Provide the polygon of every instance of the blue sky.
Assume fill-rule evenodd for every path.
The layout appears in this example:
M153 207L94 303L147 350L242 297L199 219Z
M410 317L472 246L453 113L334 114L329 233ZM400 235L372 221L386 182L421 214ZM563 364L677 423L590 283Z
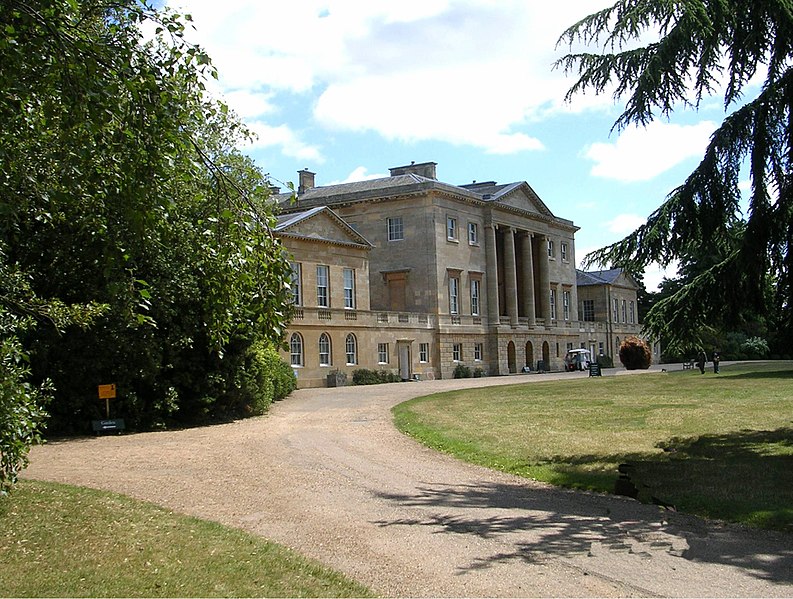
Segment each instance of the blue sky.
M552 4L519 0L368 0L169 0L169 5L192 14L195 28L187 38L204 46L220 72L216 90L258 136L255 142L241 149L278 182L296 181L298 169L315 171L317 186L387 175L389 167L424 161L436 161L439 180L454 184L493 180L502 183L526 180L557 216L573 220L581 229L576 236L576 256L618 240L641 223L699 162L709 137L724 116L719 96L703 103L698 112L679 110L670 121L658 121L647 128L610 132L620 108L609 95L586 94L566 104L562 98L574 79L552 69L552 63L567 50L555 44L564 29L584 16L612 3L596 0L571 0ZM660 281L661 272L654 268L644 273L649 290Z

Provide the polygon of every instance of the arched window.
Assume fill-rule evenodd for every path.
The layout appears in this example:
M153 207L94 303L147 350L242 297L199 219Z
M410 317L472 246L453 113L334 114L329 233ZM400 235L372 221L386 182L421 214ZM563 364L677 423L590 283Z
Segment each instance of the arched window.
M331 344L330 337L326 333L322 333L319 339L319 360L320 366L327 366L331 365Z
M346 349L346 361L348 365L352 365L357 364L357 344L356 339L354 335L350 333L347 335L345 343Z
M293 333L290 339L290 353L291 357L290 362L292 366L303 366L304 363L303 358L303 340L299 333Z

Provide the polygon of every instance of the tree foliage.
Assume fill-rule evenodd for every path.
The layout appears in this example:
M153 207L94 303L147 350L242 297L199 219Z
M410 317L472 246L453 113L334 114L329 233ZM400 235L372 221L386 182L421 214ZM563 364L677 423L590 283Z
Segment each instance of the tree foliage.
M793 4L778 0L621 0L612 6L589 16L569 28L560 39L561 43L597 46L602 51L568 53L556 65L579 75L567 98L589 90L601 93L611 89L616 100L626 98L624 110L614 124L618 130L632 124L643 125L683 107L698 108L703 99L723 89L724 109L731 111L711 138L702 161L681 186L672 191L641 227L620 241L589 254L587 262L618 265L635 272L656 261L665 266L678 259L696 260L708 255L720 257L671 296L656 303L645 318L645 327L671 347L697 342L698 334L717 318L730 324L747 310L778 315L777 327L793 333L791 242L793 238L793 192L791 182L791 138L793 134L793 72L790 67L793 44ZM739 182L743 168L748 168L751 184L748 213L741 214ZM754 96L745 97L757 89L753 81L760 76L762 83Z
M82 432L105 411L97 398L97 384L116 383L119 397L113 404L114 415L126 418L131 427L145 427L232 417L261 411L261 402L245 373L261 368L260 347L280 344L287 320L289 263L271 231L274 223L266 178L252 162L234 149L247 132L226 106L206 93L206 80L216 74L206 53L183 39L190 19L136 0L9 0L0 4L0 279L0 315L10 315L1 334L15 353L29 357L23 370L15 370L16 388L34 397L32 389L41 384L51 385L51 432ZM8 294L15 286L14 275L28 282L28 309ZM56 323L46 315L56 309L70 314Z
M621 362L627 370L647 369L651 365L652 357L652 353L650 347L643 339L633 336L629 336L624 339L619 348L619 357Z

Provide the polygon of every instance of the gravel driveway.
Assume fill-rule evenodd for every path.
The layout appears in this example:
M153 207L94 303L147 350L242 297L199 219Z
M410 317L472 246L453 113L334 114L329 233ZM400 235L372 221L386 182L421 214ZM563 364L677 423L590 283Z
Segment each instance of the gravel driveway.
M25 478L50 480L110 490L160 504L171 509L241 528L291 547L353 577L381 595L396 596L793 596L793 537L709 523L622 498L562 490L462 463L421 446L393 429L389 410L393 405L415 396L455 388L547 380L555 375L520 375L500 378L439 381L298 391L273 407L269 415L214 427L54 442L33 449ZM587 376L573 372L565 377Z

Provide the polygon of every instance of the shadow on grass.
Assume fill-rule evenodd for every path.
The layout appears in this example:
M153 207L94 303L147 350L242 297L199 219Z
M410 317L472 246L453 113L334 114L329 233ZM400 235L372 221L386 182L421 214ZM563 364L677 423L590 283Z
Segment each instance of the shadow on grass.
M760 370L760 371L747 372L738 374L732 374L730 378L741 379L793 379L793 370L774 370L764 371Z
M427 526L438 534L452 534L484 539L497 539L503 551L478 559L458 570L460 575L507 562L543 563L550 557L595 557L605 554L624 554L626 559L674 558L742 568L748 576L783 584L793 584L793 546L789 535L714 525L704 521L626 499L547 488L529 488L524 485L486 482L478 485L423 485L410 494L378 494L402 508L409 506L416 517L376 521L377 526ZM645 583L637 572L636 588L640 591Z
M419 508L420 517L376 522L380 526L428 526L441 533L500 539L508 550L471 564L460 573L508 561L542 562L548 556L595 555L598 551L621 552L647 559L659 552L689 561L714 563L742 568L749 575L779 583L793 584L793 536L787 532L768 532L708 522L674 511L621 498L549 488L541 489L518 485L487 483L480 485L439 486L425 485L412 494L380 494L384 498L400 505ZM748 521L758 526L788 530L793 520L793 428L770 431L746 431L688 439L672 439L663 444L663 455L580 456L555 462L561 484L575 481L578 468L582 478L594 475L585 467L605 463L630 463L633 467L632 479L639 489L641 501L673 505L679 510L717 518Z
M755 526L793 532L793 429L783 428L771 431L740 431L735 433L707 435L686 439L672 439L658 446L665 451L663 458L631 460L634 469L633 479L640 492L640 500L656 497L684 511L708 517L748 523Z

